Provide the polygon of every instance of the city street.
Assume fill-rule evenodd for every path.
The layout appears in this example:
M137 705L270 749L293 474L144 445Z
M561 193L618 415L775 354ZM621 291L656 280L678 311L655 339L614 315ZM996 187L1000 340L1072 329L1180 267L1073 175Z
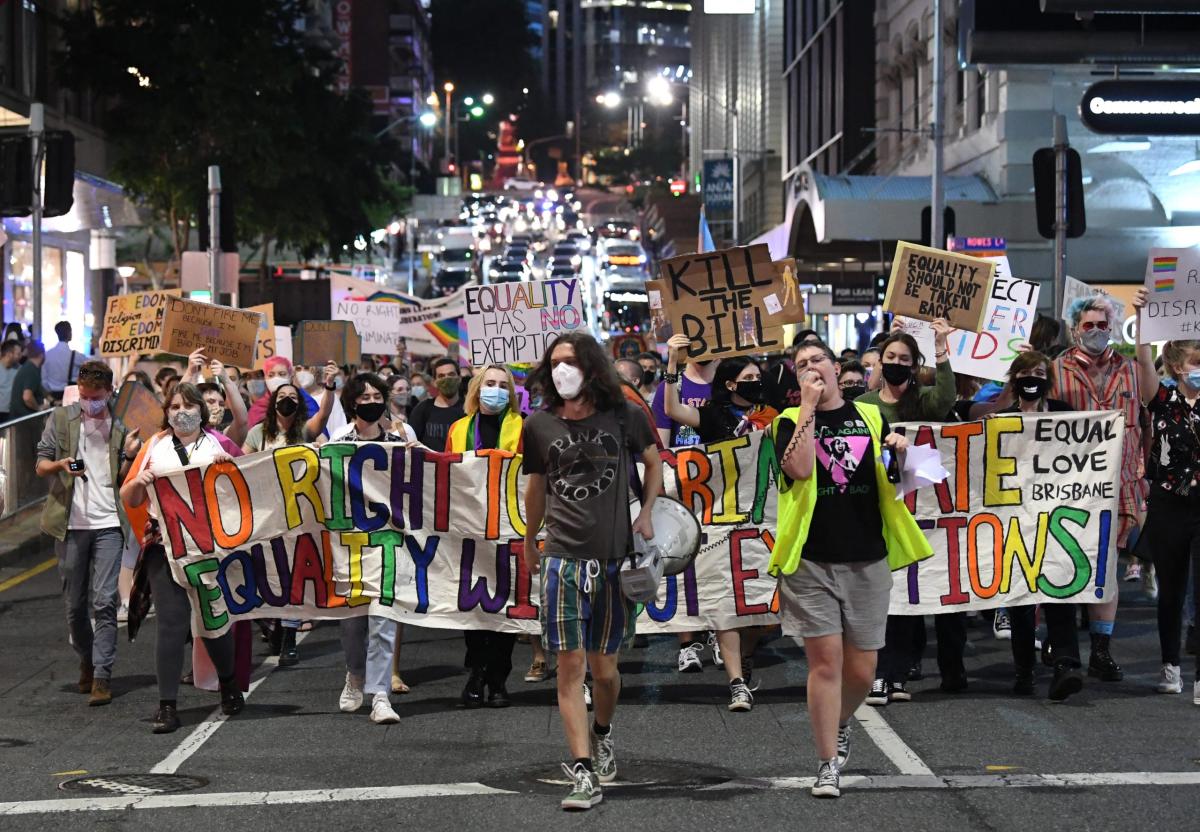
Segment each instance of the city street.
M553 829L581 823L558 808L564 781L558 763L564 754L553 684L521 682L530 650L516 645L512 709L464 711L455 706L464 680L462 639L454 632L408 628L403 651L404 676L414 690L395 700L401 723L387 728L337 710L343 660L336 625L320 624L302 641L300 665L280 670L257 642L255 680L243 714L221 720L215 695L184 687L179 705L184 728L173 735L153 736L148 723L155 707L153 618L133 646L121 635L111 706L91 709L74 689L78 664L68 646L54 569L12 584L45 562L48 552L32 547L6 553L0 565L0 624L7 644L0 660L0 750L7 775L0 793L0 827L28 829L95 828L119 819L125 829L184 829L203 822L220 826L373 829L403 817L404 826L449 829L484 823L493 828ZM585 823L613 829L655 821L677 828L788 828L819 821L825 829L863 829L885 820L890 828L930 830L1061 828L1136 829L1151 817L1159 828L1190 828L1200 796L1200 753L1190 697L1153 694L1158 664L1153 609L1139 590L1126 593L1115 649L1127 672L1121 684L1092 683L1065 706L1010 696L1010 649L987 629L972 629L967 663L972 688L960 697L938 693L936 675L914 684L914 702L865 711L856 728L843 799L829 804L809 797L814 755L804 704L805 660L793 642L778 639L760 648L755 675L762 681L752 713L728 713L723 672L706 661L705 673L682 676L675 672L675 639L661 636L623 655L624 688L615 727L620 777ZM180 774L135 786L122 785L119 775ZM84 791L59 790L69 782L92 782Z

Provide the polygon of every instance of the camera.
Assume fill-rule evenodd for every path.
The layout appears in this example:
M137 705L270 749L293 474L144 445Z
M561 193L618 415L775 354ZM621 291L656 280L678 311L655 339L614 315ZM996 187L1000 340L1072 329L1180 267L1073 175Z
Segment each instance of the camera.
M68 470L73 473L78 473L83 472L85 468L85 462L81 459L75 459L68 463Z

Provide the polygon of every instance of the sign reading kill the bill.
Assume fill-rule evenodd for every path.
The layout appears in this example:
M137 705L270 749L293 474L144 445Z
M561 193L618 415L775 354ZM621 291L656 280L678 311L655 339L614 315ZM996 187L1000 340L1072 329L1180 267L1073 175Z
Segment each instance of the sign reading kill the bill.
M1138 342L1143 343L1171 340L1191 340L1200 336L1200 247L1187 248L1151 248L1148 258L1144 285L1149 296L1138 326Z
M506 283L467 287L465 324L468 336L466 356L473 367L497 364L538 362L559 336L566 332L585 329L587 325L581 288L578 280L553 278L545 281Z
M162 322L161 351L177 355L186 356L201 348L207 358L218 360L228 365L248 370L254 367L256 350L263 313L172 297L168 299Z
M902 241L897 244L883 309L901 315L924 320L945 319L956 329L978 332L988 301L988 289L995 270L995 264L973 256L957 254Z
M783 324L804 321L804 310L792 261L773 263L767 245L754 245L715 251L682 255L664 260L660 265L660 279L650 286L650 307L653 314L658 300L661 304L659 317L669 320L672 332L688 335L688 360L695 361L780 350L784 345Z

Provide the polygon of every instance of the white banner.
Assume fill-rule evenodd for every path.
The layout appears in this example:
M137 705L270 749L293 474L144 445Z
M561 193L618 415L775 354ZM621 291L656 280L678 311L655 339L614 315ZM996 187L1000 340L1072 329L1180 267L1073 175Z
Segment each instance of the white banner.
M449 297L425 300L401 293L377 283L335 274L330 276L332 320L352 321L362 338L362 353L394 355L400 337L406 340L408 354L415 356L445 355L451 344L459 343L457 319L465 313L465 289L461 289Z
M467 287L465 321L468 337L466 357L472 366L479 367L490 364L537 363L558 337L567 331L586 330L587 325L580 281L573 278L565 279L552 278L544 281L509 282Z

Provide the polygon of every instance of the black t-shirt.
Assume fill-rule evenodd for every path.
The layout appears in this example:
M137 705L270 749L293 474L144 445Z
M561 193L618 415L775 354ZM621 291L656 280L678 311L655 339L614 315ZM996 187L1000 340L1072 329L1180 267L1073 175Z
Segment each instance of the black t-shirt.
M477 428L480 448L494 449L499 446L502 414L491 415L479 413L477 417Z
M461 399L449 407L439 407L434 404L435 400L431 398L419 402L411 412L408 422L422 445L434 451L441 451L445 449L450 427L456 421L465 415Z
M801 393L795 372L789 364L781 361L769 369L764 378L764 388L767 395L767 402L779 412L792 407L798 407L801 403Z
M869 428L852 403L848 402L836 410L817 411L813 428L816 442L814 465L817 477L817 499L801 559L823 563L872 562L886 557L874 462L875 454ZM785 418L777 422L776 449L781 460L795 430L795 423ZM891 430L884 418L881 436L886 436Z

